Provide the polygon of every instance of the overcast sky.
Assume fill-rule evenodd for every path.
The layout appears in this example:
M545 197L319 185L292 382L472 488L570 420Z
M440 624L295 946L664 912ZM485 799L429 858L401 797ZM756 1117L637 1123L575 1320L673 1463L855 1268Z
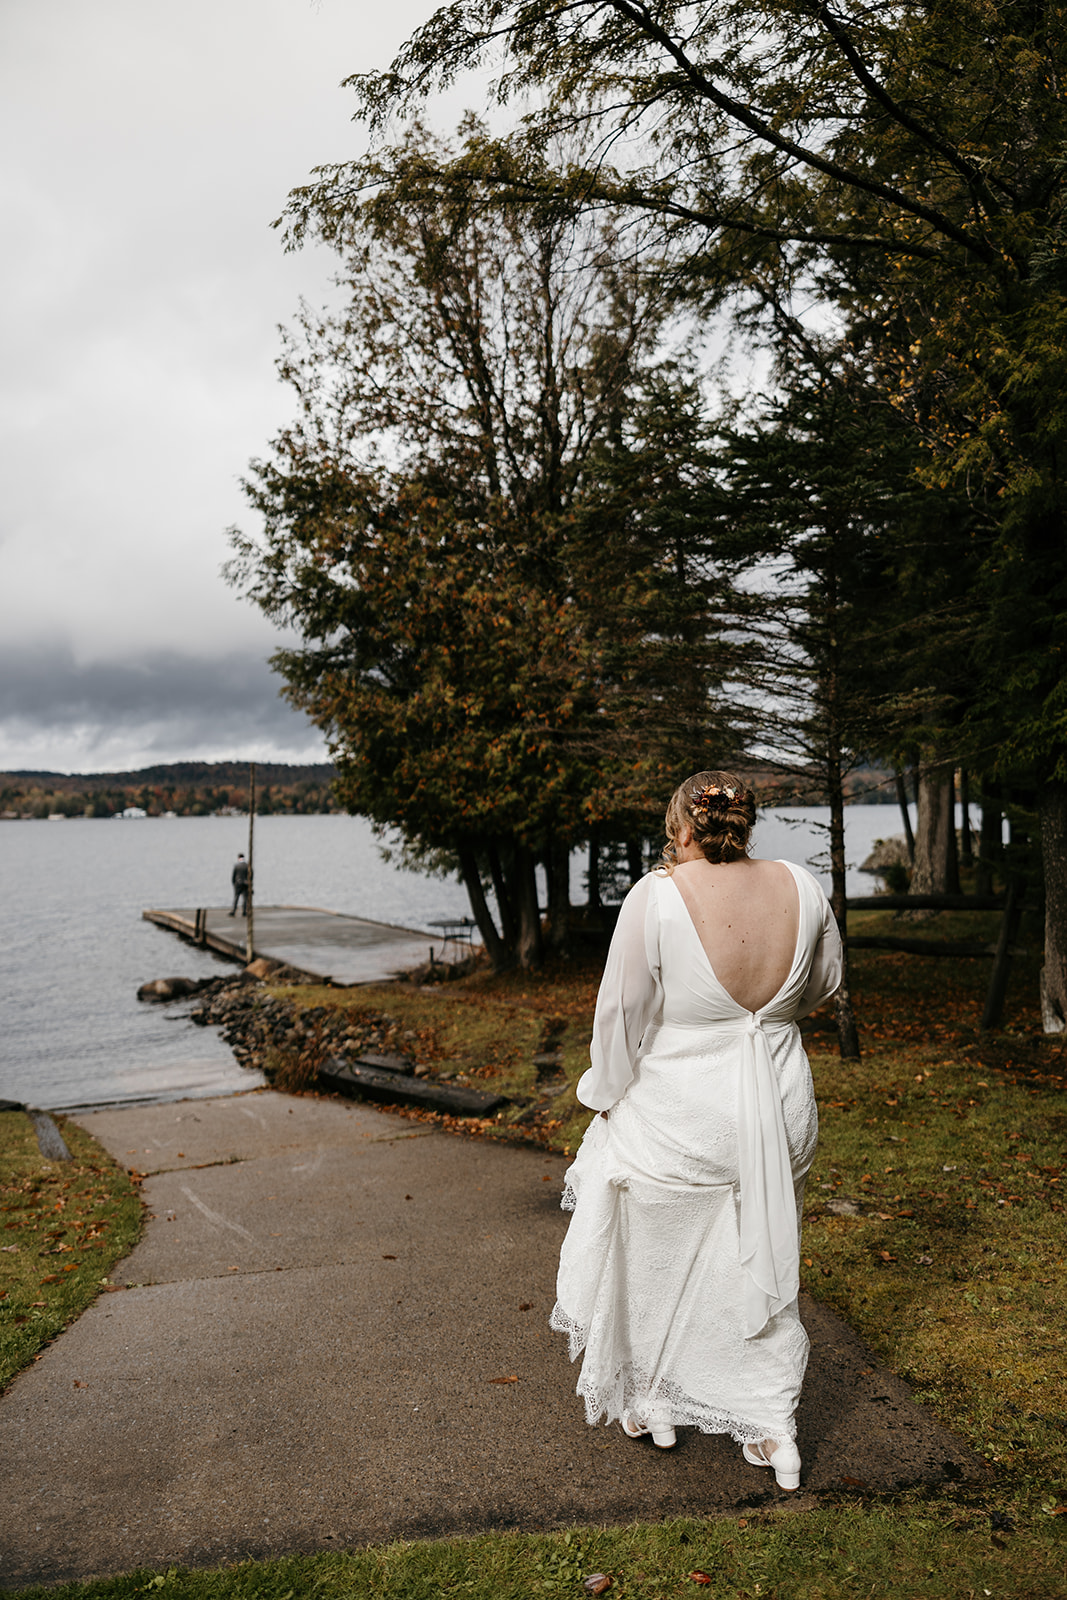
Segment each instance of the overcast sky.
M288 416L289 399L274 373L278 324L289 319L300 296L323 297L330 263L317 251L286 256L270 223L314 165L355 155L365 139L339 81L351 72L387 65L402 39L436 8L432 0L114 0L0 0L0 196L7 240L0 261L3 492L0 501L0 769L114 770L174 759L320 759L322 737L281 701L265 659L279 640L264 619L220 580L228 524L251 521L237 479Z

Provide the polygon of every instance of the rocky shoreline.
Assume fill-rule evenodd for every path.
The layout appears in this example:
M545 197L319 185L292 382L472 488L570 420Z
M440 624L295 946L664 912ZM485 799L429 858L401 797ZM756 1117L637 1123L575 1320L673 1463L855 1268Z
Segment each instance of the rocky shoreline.
M286 1089L297 1089L310 1083L330 1058L356 1058L365 1053L399 1053L411 1042L397 1020L382 1012L367 1012L355 1023L349 1012L326 1006L297 1008L288 1000L273 996L262 981L269 976L277 984L307 983L306 977L279 966L257 961L271 970L261 973L246 968L232 976L202 979L168 978L145 984L138 991L138 998L149 1003L164 1003L195 997L196 1003L187 1015L197 1026L217 1026L241 1067L258 1070ZM412 1064L413 1074L426 1075L430 1069Z
M197 1026L216 1026L241 1067L261 1071L271 1084L284 1092L298 1093L315 1087L377 1100L406 1102L464 1117L487 1115L506 1103L502 1097L438 1078L431 1051L420 1051L420 1035L387 1012L362 1008L357 1016L349 1009L322 1005L305 1007L270 992L263 979L288 986L309 984L308 976L276 963L260 960L230 977L200 979L168 978L141 985L137 997L146 1003L164 1003L192 998L196 1001L188 1016Z

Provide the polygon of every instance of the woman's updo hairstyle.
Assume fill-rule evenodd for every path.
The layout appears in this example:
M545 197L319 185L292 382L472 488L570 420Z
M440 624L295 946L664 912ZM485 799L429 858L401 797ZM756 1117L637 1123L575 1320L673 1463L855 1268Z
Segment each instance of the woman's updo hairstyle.
M662 854L669 870L677 863L676 848L678 837L687 827L692 829L693 841L708 861L718 864L742 859L747 855L756 813L754 795L735 774L718 771L705 771L688 778L676 790L667 807L665 823L668 842Z

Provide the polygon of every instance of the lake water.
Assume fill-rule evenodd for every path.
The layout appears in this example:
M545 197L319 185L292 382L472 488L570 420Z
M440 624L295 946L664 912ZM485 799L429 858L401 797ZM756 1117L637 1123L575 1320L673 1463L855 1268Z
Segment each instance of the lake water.
M224 1093L258 1084L259 1076L239 1068L216 1032L188 1022L189 1005L153 1006L138 1003L135 991L146 980L178 974L196 977L234 971L232 966L141 920L144 908L229 904L229 874L238 851L247 851L247 821L239 817L22 821L0 823L0 872L4 912L0 937L3 1007L0 1041L0 1097L53 1109ZM435 919L470 914L466 893L460 883L407 872L383 860L369 823L359 817L324 816L257 818L255 856L258 903L316 906L423 930ZM826 809L797 807L763 814L754 836L756 855L805 863L823 877ZM850 894L873 892L874 880L856 870L876 838L898 832L901 820L895 806L852 806L846 811ZM583 900L583 862L574 859L574 899Z

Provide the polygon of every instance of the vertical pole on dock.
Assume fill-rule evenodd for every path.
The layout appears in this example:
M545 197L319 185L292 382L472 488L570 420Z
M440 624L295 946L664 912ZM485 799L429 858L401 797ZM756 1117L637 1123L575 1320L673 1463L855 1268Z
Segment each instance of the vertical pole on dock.
M248 882L246 906L246 961L251 962L254 958L253 908L254 904L254 829L256 794L255 789L255 762L250 762L249 789L248 875Z

